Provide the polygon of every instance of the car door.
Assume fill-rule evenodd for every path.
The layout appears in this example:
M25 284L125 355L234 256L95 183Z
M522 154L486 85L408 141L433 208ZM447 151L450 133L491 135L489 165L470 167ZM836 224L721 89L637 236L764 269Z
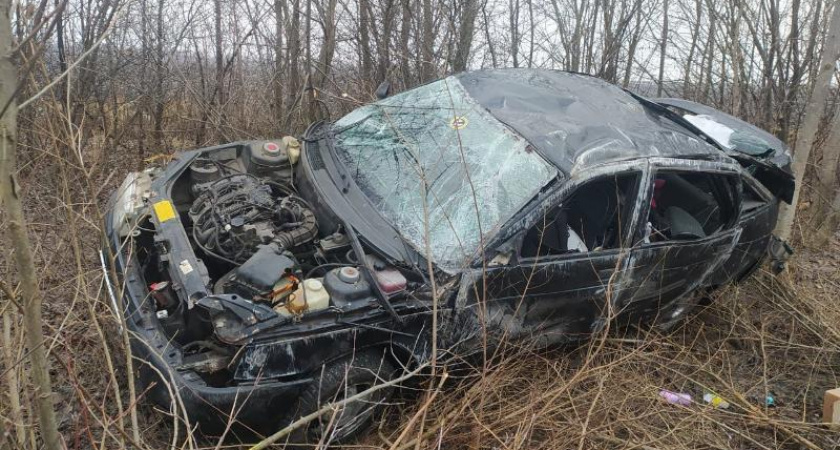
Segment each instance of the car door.
M620 300L621 317L631 322L644 322L669 314L681 315L684 309L679 305L698 288L709 285L710 276L730 255L742 232L738 222L740 202L738 171L730 167L724 168L711 163L688 166L655 167L646 185L647 211L641 215L640 233L632 251L625 281L625 295Z
M733 281L737 282L750 274L759 267L766 253L777 219L779 202L760 182L746 174L742 174L740 214L738 225L742 230L740 238L735 246L731 255L714 273L710 278L709 284L720 285Z
M508 338L526 338L540 346L555 344L585 337L603 326L603 318L608 299L620 293L624 267L629 254L628 240L632 234L630 217L638 200L637 196L641 170L626 170L620 173L604 175L578 183L557 201L545 204L533 216L528 230L516 238L515 253L510 264L486 267L483 278L476 280L472 294L474 298L485 298L487 324L497 333Z

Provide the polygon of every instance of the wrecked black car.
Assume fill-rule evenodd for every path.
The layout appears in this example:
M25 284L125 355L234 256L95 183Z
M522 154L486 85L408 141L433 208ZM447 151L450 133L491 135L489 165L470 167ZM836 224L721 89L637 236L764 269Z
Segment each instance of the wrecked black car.
M612 323L644 324L666 328L684 318L704 293L751 274L770 253L785 256L772 234L778 211L778 186L791 182L790 172L779 167L757 180L756 167L772 166L777 160L733 157L733 150L666 105L642 98L593 77L547 70L510 69L469 72L445 78L359 108L335 122L316 122L299 138L241 142L178 153L167 167L131 174L112 198L105 225L108 241L103 264L115 304L130 334L141 377L154 401L206 434L266 435L330 402L358 394L436 358L466 356L509 339L542 347L587 338ZM381 389L305 427L300 438L342 440L361 432L394 390Z

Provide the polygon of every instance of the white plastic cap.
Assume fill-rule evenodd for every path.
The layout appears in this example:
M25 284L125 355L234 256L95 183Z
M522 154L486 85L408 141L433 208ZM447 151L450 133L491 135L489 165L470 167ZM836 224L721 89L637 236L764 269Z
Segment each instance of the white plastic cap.
M304 287L309 290L314 291L318 291L324 288L322 282L316 279L308 279L304 281Z

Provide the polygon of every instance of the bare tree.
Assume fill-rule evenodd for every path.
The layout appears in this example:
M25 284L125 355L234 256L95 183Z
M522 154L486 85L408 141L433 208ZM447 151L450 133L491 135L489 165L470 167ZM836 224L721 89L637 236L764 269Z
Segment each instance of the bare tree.
M431 79L434 75L435 70L434 59L434 51L435 39L433 27L433 12L431 0L422 0L422 23L421 56L421 81L426 81Z
M663 0L663 11L662 28L660 40L660 50L659 69L657 83L657 96L661 98L663 91L664 76L666 56L668 37L668 14L669 0Z
M832 80L835 74L835 66L840 54L840 7L835 4L831 16L828 32L826 36L817 76L805 110L805 115L797 136L792 167L796 175L797 184L791 205L782 205L776 232L782 239L788 239L791 234L796 213L798 201L801 194L803 181L809 157L816 141L818 129L825 110L825 101L829 96Z
M475 23L478 13L479 5L477 0L462 0L460 6L460 15L455 52L451 62L450 63L452 70L458 72L466 70L470 54L475 27Z
M13 247L22 300L26 342L29 353L31 381L33 385L40 433L47 450L59 450L61 447L53 405L52 385L44 341L42 317L42 296L39 285L36 266L34 261L22 205L21 190L17 180L17 106L15 97L17 83L17 71L12 57L11 4L10 0L0 0L0 196L8 221L8 231Z
M274 91L274 119L276 124L282 124L284 119L284 85L286 82L284 75L284 28L284 0L274 0L275 24L274 67L274 75L273 79Z
M815 216L820 223L817 225L816 244L821 245L825 243L837 229L838 222L840 222L840 187L837 182L838 164L840 160L840 109L835 106L835 110L830 122L830 132L822 147L822 160L819 166L817 185L818 201Z
M683 97L688 98L691 85L691 72L693 68L695 60L695 54L698 46L698 42L703 14L703 0L695 0L694 21L691 31L689 51L685 61L684 69L683 92Z
M362 79L369 80L372 76L373 66L371 52L371 47L369 35L370 33L370 7L369 0L359 0L358 3L359 16L358 33L361 56L361 75Z

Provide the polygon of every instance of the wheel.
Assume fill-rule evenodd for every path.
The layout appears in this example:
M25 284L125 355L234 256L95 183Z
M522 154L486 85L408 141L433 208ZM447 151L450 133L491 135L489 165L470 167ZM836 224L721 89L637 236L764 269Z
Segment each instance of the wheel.
M392 379L396 371L392 363L385 356L370 352L363 352L347 358L328 363L316 377L311 386L304 391L300 398L300 407L301 415L306 415L316 411L331 403L337 402L358 394ZM394 390L391 386L377 390L360 399L348 403L339 408L329 408L320 418L310 422L303 432L302 438L308 442L342 442L359 435L384 408L386 402L392 395Z

